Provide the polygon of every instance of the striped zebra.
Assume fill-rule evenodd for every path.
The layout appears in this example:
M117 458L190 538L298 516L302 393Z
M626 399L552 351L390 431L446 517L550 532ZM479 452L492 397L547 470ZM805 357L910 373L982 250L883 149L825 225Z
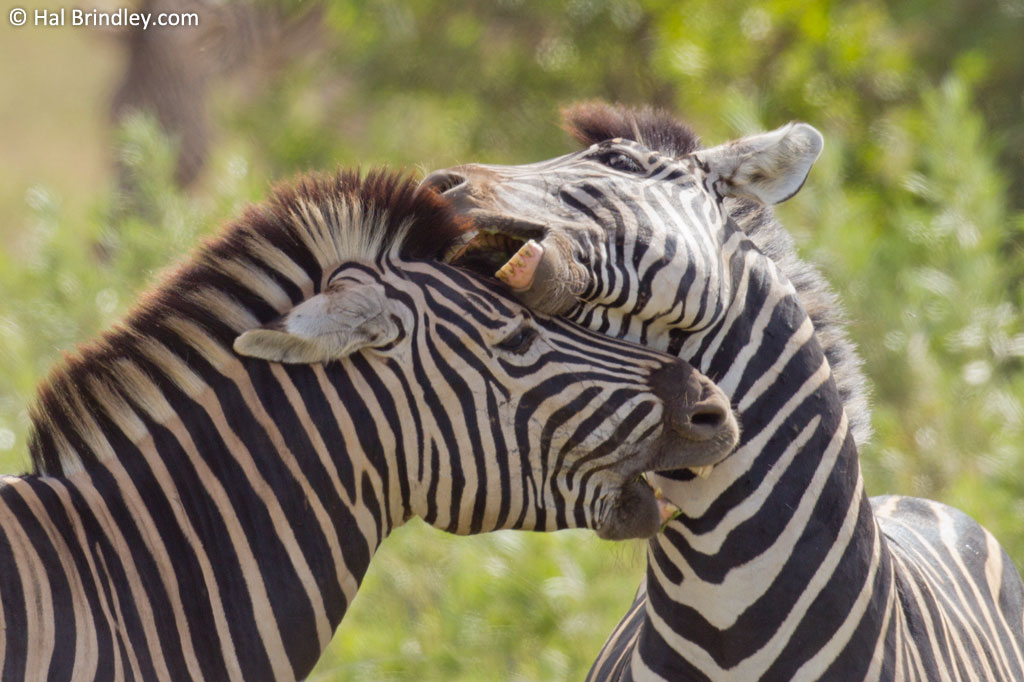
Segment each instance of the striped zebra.
M444 204L397 176L381 172L306 178L245 213L149 294L121 324L59 367L39 389L30 448L36 474L0 477L0 678L6 680L294 680L308 674L351 602L374 552L389 532L413 515L452 533L475 533L502 528L590 527L609 538L652 536L661 523L653 491L637 476L654 466L671 466L721 457L739 438L728 400L685 362L528 311L493 283L436 260L439 253L464 227Z
M713 466L660 472L654 479L682 513L648 543L646 577L630 610L611 635L590 672L590 680L956 680L1024 680L1024 589L1017 569L993 537L963 513L933 501L896 496L866 497L856 449L869 435L868 414L858 360L846 336L835 298L818 272L797 258L792 242L767 207L797 193L822 147L821 135L800 123L703 150L690 130L663 112L583 104L567 112L568 129L589 148L541 163L510 167L469 165L431 174L422 185L440 192L474 220L482 234L450 255L468 266L498 274L522 300L545 312L562 315L600 332L680 355L716 381L737 408L743 432L737 451Z

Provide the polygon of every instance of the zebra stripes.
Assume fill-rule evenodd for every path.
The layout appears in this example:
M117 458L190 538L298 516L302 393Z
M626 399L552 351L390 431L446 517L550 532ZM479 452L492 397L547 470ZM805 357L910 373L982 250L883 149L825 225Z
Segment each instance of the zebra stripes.
M868 499L863 489L856 448L870 433L859 365L824 279L797 258L790 239L763 205L785 200L799 189L821 146L820 134L802 123L701 151L692 133L665 113L588 105L569 111L569 128L590 148L552 160L520 167L464 166L430 175L423 185L441 192L483 231L499 232L544 254L531 282L520 271L515 279L520 299L608 334L678 354L718 382L738 411L743 432L736 452L718 463L706 478L685 470L663 471L653 478L682 513L648 543L648 571L631 609L610 637L589 675L594 680L1024 680L1024 591L1019 573L991 535L962 513L934 502L904 497ZM488 259L466 259L475 268Z
M654 495L637 477L667 452L733 447L737 430L723 395L686 363L529 312L493 284L434 260L463 228L444 205L395 175L342 173L332 178L309 178L277 190L269 203L252 208L153 291L121 325L71 358L44 382L33 410L33 475L0 478L0 677L4 680L289 680L308 674L346 610L376 549L392 529L414 514L449 532L472 533L502 528L592 527L608 537L651 536L659 525ZM695 396L683 406L662 385L686 386Z

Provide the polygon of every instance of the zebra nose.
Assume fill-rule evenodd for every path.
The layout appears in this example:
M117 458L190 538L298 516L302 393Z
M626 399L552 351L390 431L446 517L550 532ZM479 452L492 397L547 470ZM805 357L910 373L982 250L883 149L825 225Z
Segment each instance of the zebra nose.
M734 419L728 398L714 383L687 363L680 361L666 365L652 373L650 382L653 392L664 401L666 424L673 431L691 441L713 440L724 431L729 430Z
M709 440L715 437L728 422L731 415L731 407L720 392L716 392L707 398L692 405L686 406L677 425L681 427L681 432L693 440Z
M458 188L466 183L466 176L453 170L442 170L433 172L426 176L419 185L418 190L430 190L442 195L450 191Z

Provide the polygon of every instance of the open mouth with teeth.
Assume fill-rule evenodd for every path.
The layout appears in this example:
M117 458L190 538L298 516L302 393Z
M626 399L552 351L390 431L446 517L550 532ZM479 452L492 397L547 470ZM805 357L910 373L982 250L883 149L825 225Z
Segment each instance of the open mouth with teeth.
M646 539L653 536L664 529L667 524L681 514L680 509L663 495L662 490L654 485L649 473L642 473L622 485L612 506L601 521L596 533L604 539L617 540L636 538ZM692 469L698 477L705 478L710 475L713 466L706 466Z
M681 513L678 507L665 497L660 487L656 487L652 482L646 473L641 475L641 479L652 491L658 508L660 521L662 527Z
M545 249L534 238L513 236L504 232L480 230L471 235L463 243L453 246L445 256L445 261L462 266L484 275L496 277L514 290L523 290L531 284Z

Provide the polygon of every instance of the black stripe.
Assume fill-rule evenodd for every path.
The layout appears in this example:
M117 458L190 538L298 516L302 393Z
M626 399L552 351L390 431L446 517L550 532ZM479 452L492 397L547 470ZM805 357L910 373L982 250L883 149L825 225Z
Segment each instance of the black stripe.
M229 629L236 651L241 652L240 664L245 680L272 679L270 661L255 623L255 615L236 552L226 526L207 490L210 483L199 476L172 431L142 415L156 448L171 474L180 500L180 505L214 568L214 576L223 603L230 606ZM265 509L253 502L257 498L245 476L227 450L205 410L185 395L170 381L156 373L150 372L183 423L187 424L197 450L225 491L230 505L257 556L261 548L253 537L265 544L278 564L290 568L290 561L280 550L273 552L276 536ZM204 665L223 666L210 603L203 588L202 572L189 544L171 510L167 509L164 513L155 516L171 556L175 558L175 569L199 662ZM261 568L272 569L271 575L278 575L277 568L261 564ZM194 591L183 588L192 584L200 588Z
M15 552L4 526L0 523L0 596L0 607L3 611L4 623L3 636L5 640L4 649L6 653L0 673L0 679L4 682L25 682L27 657L11 652L29 652L26 596L22 586L22 579L15 560ZM16 496L11 488L0 484L0 494L5 502Z
M47 523L48 518L38 519L15 488L6 488L4 499L38 557L45 572L45 581L50 591L51 603L38 605L43 608L35 616L42 620L52 619L54 628L54 644L46 679L64 680L70 678L71 673L70 666L74 658L60 655L63 643L74 642L75 622L73 617L67 617L64 606L72 604L71 588L60 561L60 551L49 538L42 524ZM17 649L8 653L16 655Z

